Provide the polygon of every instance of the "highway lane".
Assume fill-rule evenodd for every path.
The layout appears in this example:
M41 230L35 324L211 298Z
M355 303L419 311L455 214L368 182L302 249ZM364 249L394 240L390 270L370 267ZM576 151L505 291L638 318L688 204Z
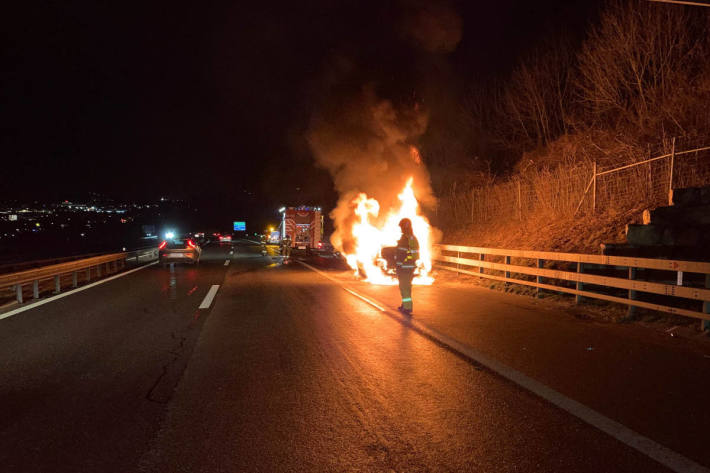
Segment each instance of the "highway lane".
M707 448L707 434L710 430L710 411L704 408L710 388L710 343L679 339L635 324L601 323L584 316L584 307L566 310L548 301L506 294L470 285L438 283L433 286L414 288L415 319L531 377L677 452L705 465L710 465L710 452ZM355 282L341 274L339 278L362 294L386 306L395 307L399 302L397 288Z
M411 471L541 472L666 471L663 466L487 370L469 362L398 323L325 278L296 264L250 273L249 277L228 274L219 297L196 345L189 364L171 402L162 429L139 464L142 472L301 471Z
M249 246L237 244L233 255L229 253L230 247L206 246L199 266L152 266L0 321L0 410L0 464L3 471L32 472L90 471L115 472L132 471L158 429L167 404L190 356L193 346L211 310L197 310L211 286L221 284L227 272L239 273L263 266L271 262Z

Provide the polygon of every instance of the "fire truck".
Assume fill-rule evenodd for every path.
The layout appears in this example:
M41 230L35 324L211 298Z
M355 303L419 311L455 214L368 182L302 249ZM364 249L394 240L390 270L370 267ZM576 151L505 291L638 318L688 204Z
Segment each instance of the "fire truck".
M303 206L282 208L282 234L284 239L289 239L291 247L297 249L316 249L323 235L323 218L320 207Z

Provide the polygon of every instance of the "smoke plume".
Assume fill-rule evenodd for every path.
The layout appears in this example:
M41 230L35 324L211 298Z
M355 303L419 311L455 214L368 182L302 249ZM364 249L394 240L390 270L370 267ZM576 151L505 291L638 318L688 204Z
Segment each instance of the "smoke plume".
M349 231L355 218L353 200L358 194L363 192L379 201L381 210L380 218L385 219L387 210L400 203L397 197L409 177L413 177L415 193L421 205L427 207L435 204L428 173L414 144L416 140L426 129L427 117L415 103L397 108L392 102L377 97L372 87L365 87L355 94L348 94L346 98L332 100L312 118L307 138L318 164L330 172L340 201L330 215L335 225L335 232L330 239L336 248L346 253L352 252L352 238Z
M453 51L461 40L462 34L462 18L447 1L436 1L428 0L422 1L416 0L407 2L409 8L404 15L400 26L402 34L424 50L435 53L447 53Z

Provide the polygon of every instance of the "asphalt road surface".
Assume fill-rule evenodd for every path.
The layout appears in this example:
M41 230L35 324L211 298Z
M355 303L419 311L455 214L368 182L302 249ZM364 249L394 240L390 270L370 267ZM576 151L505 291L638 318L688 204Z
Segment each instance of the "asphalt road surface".
M417 332L413 327L347 291L335 281L296 263L285 265L246 241L233 247L206 247L200 266L150 267L0 321L0 466L7 472L234 472L349 471L604 472L671 471L657 461L493 371ZM589 390L566 389L588 373L600 373L582 363L577 374L549 366L555 362L552 342L599 329L579 320L562 319L537 329L542 341L526 344L529 351L520 364L512 353L534 320L535 309L493 292L486 309L451 310L436 317L439 296L463 306L463 288L434 287L419 290L421 320L477 349L499 354L503 361L588 406ZM688 432L671 447L682 457L708 464L693 442L708 430ZM388 308L396 298L396 287L372 288L354 285L358 292ZM686 357L694 367L699 363L685 347L672 348L651 340L674 364ZM650 421L651 427L635 429L659 442L670 432L683 431L673 426L666 430ZM605 409L604 395L598 405L590 406L626 425L637 416L654 417L653 411L626 417ZM500 316L505 323L517 312L525 322L504 331L490 321ZM643 346L644 341L623 331L610 334L615 342ZM632 390L614 375L606 389L626 397ZM695 408L700 421L683 425L701 427L707 405ZM198 309L211 292L214 296L207 309ZM558 357L573 349L561 341ZM696 388L700 392L708 383L699 376ZM689 411L686 406L676 406L684 417ZM608 364L619 354L602 359Z

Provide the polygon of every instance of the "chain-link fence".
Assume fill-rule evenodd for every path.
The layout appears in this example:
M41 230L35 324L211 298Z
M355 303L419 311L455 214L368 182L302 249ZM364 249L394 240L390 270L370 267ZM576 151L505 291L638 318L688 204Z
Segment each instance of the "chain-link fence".
M669 153L608 169L599 168L595 162L589 162L561 165L553 169L528 171L506 181L479 186L463 191L452 187L449 194L441 197L437 213L438 224L444 227L468 222L473 224L489 222L494 219L522 220L531 215L554 218L567 217L594 212L623 211L644 206L652 208L667 204L669 189L676 188L710 185L710 145L682 151L677 151L673 142Z

